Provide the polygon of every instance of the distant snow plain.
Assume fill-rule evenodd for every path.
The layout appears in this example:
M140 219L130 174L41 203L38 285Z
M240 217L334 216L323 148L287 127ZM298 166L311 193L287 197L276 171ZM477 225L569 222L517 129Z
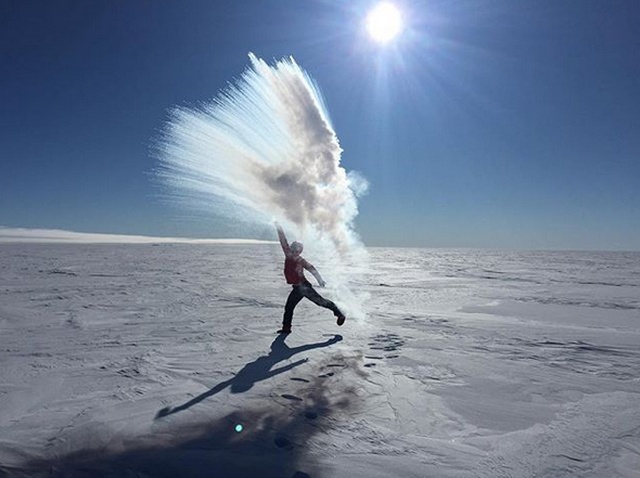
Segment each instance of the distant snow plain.
M277 336L288 288L282 277L282 252L276 244L0 244L0 477L343 477L640 477L640 253L606 252L533 252L425 249L371 248L371 272L359 277L357 287L369 293L366 318L337 327L331 313L304 300L296 310L292 335ZM331 264L316 264L323 272Z

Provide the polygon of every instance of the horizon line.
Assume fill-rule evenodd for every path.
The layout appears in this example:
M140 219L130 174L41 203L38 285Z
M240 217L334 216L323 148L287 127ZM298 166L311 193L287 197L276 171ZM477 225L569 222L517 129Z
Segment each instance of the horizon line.
M200 238L136 235L132 234L98 233L80 232L58 229L10 227L0 225L0 244L18 244L22 243L33 244L173 244L238 244L277 244L277 241L240 238ZM365 248L441 249L462 250L539 252L616 252L639 253L640 249L632 249L612 248L604 249L564 247L520 247L480 246L406 245L370 244Z

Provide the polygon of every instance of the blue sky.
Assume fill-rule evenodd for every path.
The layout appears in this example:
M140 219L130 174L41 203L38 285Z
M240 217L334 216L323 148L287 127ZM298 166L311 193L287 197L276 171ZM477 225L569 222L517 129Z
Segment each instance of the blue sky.
M357 227L366 245L640 250L640 3L635 0L484 0L398 1L408 23L400 39L383 47L369 40L363 28L364 15L376 2L288 0L248 1L146 1L3 1L0 10L0 226L50 228L92 232L201 237L268 236L272 231L243 230L222 219L193 217L158 200L158 192L149 177L156 161L149 152L172 107L210 100L248 65L248 51L268 60L290 55L318 81L343 149L343 167L361 172L370 182L370 193L361 200Z

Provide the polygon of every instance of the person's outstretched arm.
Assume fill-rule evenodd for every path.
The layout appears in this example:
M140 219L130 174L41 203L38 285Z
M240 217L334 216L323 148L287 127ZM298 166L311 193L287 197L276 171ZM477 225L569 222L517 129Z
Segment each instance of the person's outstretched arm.
M303 266L303 267L311 273L316 279L320 287L325 287L326 283L325 282L318 271L312 264L305 260L304 259Z
M285 255L289 255L290 253L290 248L284 232L281 226L277 223L276 222L276 227L278 234L279 240Z

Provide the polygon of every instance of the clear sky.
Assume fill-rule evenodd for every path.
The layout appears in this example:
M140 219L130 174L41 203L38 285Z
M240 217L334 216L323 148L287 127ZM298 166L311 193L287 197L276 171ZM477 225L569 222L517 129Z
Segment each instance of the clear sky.
M0 3L0 226L65 229L86 232L203 237L229 237L243 233L221 220L195 218L162 202L149 174L156 164L149 151L171 108L210 100L248 65L248 51L268 60L291 55L318 81L343 149L343 167L361 172L370 182L370 193L361 200L357 229L366 245L640 250L640 2L636 0L406 0L395 2L405 18L405 29L399 37L384 46L371 40L363 26L366 13L376 2L357 0L172 1L94 0L86 2L6 0Z

